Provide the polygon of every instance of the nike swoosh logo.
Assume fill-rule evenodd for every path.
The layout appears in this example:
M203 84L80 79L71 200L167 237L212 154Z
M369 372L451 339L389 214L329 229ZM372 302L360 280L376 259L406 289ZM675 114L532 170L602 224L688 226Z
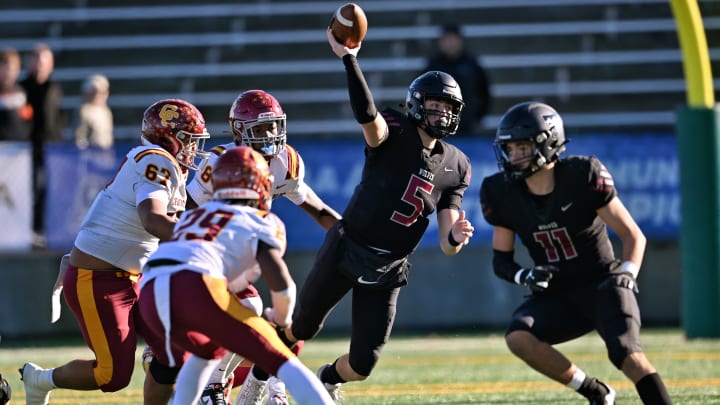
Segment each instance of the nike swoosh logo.
M444 169L445 172L451 172L454 170L446 167Z
M377 284L379 282L375 281L368 281L364 280L363 276L359 276L357 279L358 284L369 285Z
M571 202L565 205L560 207L562 212L564 212L568 210L573 204L573 202Z

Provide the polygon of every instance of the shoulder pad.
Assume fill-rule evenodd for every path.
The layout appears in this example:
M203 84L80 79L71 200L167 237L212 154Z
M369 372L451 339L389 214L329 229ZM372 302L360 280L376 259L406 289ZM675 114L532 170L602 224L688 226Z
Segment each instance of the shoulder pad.
M285 148L287 155L287 165L288 171L287 169L286 179L295 179L298 177L300 169L299 156L297 150L290 146L286 144L286 148Z

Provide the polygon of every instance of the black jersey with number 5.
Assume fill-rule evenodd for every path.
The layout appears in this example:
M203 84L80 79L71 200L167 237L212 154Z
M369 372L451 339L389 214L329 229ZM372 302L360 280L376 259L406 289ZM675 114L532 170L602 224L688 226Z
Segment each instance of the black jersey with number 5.
M585 282L592 282L608 271L610 265L614 260L614 254L605 223L597 216L597 210L606 205L617 195L611 175L602 163L595 157L574 156L558 160L554 168L555 182L554 190L549 194L541 196L531 194L524 181L506 180L503 172L485 178L481 186L480 197L484 217L489 224L510 229L517 234L536 265L553 264L561 269L552 282L556 284L569 285Z
M399 111L388 109L382 112L389 127L389 136L376 148L365 147L365 162L360 183L356 187L343 215L344 228L350 237L360 243L389 252L392 257L404 257L413 251L422 237L429 223L429 217L433 212L448 208L460 210L464 193L470 181L471 169L468 157L456 147L438 139L433 150L427 150L422 143L415 124Z

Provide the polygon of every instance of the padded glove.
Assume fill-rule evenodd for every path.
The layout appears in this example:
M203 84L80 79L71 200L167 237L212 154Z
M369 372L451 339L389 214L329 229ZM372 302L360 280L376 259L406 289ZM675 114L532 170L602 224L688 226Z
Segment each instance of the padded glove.
M549 286L549 281L553 278L553 274L559 271L558 267L551 265L543 265L530 269L525 269L520 276L520 283L528 287L532 292L537 293L545 291Z

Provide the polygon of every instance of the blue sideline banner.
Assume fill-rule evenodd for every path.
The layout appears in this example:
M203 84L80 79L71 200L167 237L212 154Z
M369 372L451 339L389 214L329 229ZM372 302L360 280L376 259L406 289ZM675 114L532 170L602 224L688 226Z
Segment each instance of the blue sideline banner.
M32 218L33 208L31 151L29 142L14 142L2 141L0 145L0 165L6 170L0 171L0 216L3 220L3 232L0 232L0 252L18 252L29 251L32 247Z
M647 134L585 134L572 137L564 155L595 155L605 164L614 176L619 195L650 240L676 240L679 234L680 212L678 161L674 134ZM120 161L132 144L119 144L114 152L91 150L79 151L72 145L54 147L49 150L50 178L48 213L48 243L51 248L70 248L82 217L99 189L111 179ZM362 137L358 134L358 140L320 141L300 141L291 143L300 153L306 165L306 180L321 198L341 214L361 176L364 158ZM470 188L466 192L463 207L477 230L470 244L490 245L491 229L483 219L479 201L479 191L482 179L498 170L491 139L450 139L470 157L473 171ZM324 231L301 209L283 197L273 202L273 210L286 222L289 250L317 250L324 237ZM437 224L433 215L430 227L419 247L438 249Z
M64 250L69 251L72 246L82 220L97 194L113 177L120 163L129 149L116 148L109 150L91 148L80 150L72 142L63 144L53 144L48 146L46 158L48 181L46 212L46 234L48 247L55 250Z
M680 222L679 171L675 138L673 134L584 134L572 138L563 156L578 155L596 155L613 174L618 194L650 240L674 240L678 239ZM358 141L299 142L293 143L304 159L306 166L306 180L325 201L341 213L344 208L361 176L364 159L362 137L358 135ZM462 207L477 230L470 244L490 245L491 240L491 229L482 216L479 199L479 191L483 178L499 171L492 145L492 139L448 138L467 154L471 160L473 173L470 186L465 195ZM316 249L321 244L324 234L319 226L302 211L287 200L278 200L273 203L273 210L278 213L287 225L289 249ZM436 220L433 215L430 226L419 247L439 249Z

